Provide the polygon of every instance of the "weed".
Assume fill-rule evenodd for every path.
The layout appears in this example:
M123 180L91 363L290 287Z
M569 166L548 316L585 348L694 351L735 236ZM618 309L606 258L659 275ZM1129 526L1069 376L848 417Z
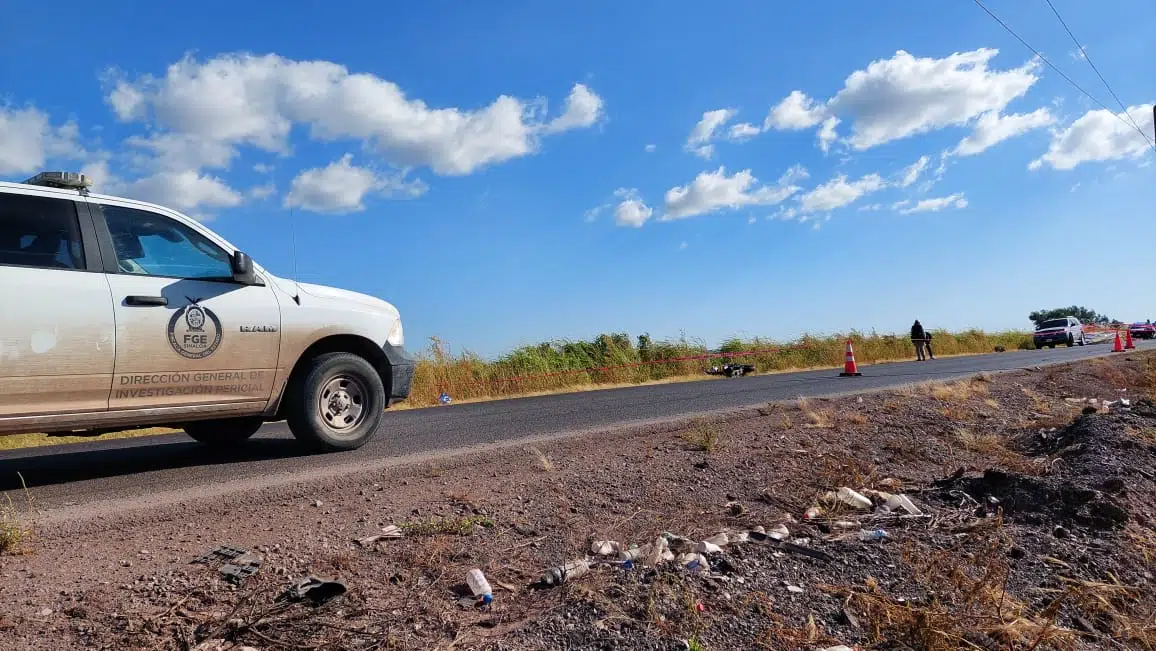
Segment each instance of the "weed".
M1035 411L1042 414L1050 414L1050 407L1043 397L1034 391L1026 387L1021 387L1021 391L1032 401Z
M853 413L847 416L847 421L853 424L858 425L865 425L869 422L867 416L863 414L859 413Z
M960 428L955 431L956 439L963 448L968 451L989 454L998 451L1006 451L1002 438L998 434L990 433L976 434L969 430Z
M453 535L472 535L478 527L491 528L496 524L491 518L481 516L471 516L456 518L432 518L421 520L403 522L398 527L408 536Z
M1001 404L996 400L991 398L984 399L984 404L989 407L993 409L997 409L1001 408Z
M696 420L692 427L680 433L680 438L694 449L709 453L714 451L720 447L721 437L716 428L711 424L702 420Z
M989 391L983 382L972 380L949 383L934 384L929 387L929 394L934 398L942 402L966 402L978 394L985 394Z
M687 647L688 651L706 651L705 645L696 637L691 637L687 642Z
M834 426L831 413L826 410L820 410L812 409L809 400L803 396L798 399L798 407L800 410L809 421L804 427L813 428L830 428Z
M538 468L544 472L551 472L554 470L554 466L551 460L538 448L534 446L531 446L526 449L532 454L536 461Z
M17 508L10 496L6 496L6 504L0 504L0 554L11 554L20 553L24 545L32 540L33 532L30 523L34 514L33 501L21 473L17 473L25 496L26 504L26 511L22 514Z

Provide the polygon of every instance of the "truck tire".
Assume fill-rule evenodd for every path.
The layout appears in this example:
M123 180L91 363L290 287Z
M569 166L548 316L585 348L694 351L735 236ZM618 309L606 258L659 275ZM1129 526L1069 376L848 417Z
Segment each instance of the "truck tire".
M190 422L183 425L182 429L192 438L200 443L214 447L222 447L243 442L255 434L263 424L263 419L259 417L238 417Z
M369 441L378 427L386 406L385 388L381 379L374 367L362 357L348 353L328 353L320 355L309 361L301 376L286 389L286 420L294 437L314 451L325 452L357 449Z

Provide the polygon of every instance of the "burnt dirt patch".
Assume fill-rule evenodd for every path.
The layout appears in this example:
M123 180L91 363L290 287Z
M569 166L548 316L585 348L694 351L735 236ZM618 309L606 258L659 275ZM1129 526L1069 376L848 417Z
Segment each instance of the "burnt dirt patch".
M1156 649L1156 409L1150 401L1156 381L1150 353L858 396L803 400L665 426L579 437L475 457L442 460L253 497L239 509L176 507L142 520L99 523L43 535L21 556L0 556L0 648L209 650L532 649L825 649L842 645L862 649ZM472 597L466 572L481 569L493 589L489 605ZM567 566L566 580L541 583L550 568Z

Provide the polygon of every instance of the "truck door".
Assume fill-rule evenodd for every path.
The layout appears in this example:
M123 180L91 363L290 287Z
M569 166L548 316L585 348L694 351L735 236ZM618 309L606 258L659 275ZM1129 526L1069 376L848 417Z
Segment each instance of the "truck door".
M104 412L107 408L114 361L114 328L112 299L104 278L94 230L86 212L81 216L73 199L33 194L0 193L0 430L19 419L38 416L49 417L82 412Z
M278 358L281 311L272 287L265 285L245 285L232 280L231 254L193 226L168 215L115 201L90 202L98 233L105 238L105 248L112 248L117 271L108 274L116 320L116 354L110 410L211 405L234 408L240 403L264 404L269 399Z

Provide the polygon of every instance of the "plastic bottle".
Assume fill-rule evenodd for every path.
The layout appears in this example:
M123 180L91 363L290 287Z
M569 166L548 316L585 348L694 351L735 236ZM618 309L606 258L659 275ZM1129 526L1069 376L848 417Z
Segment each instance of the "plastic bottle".
M475 597L480 597L484 604L490 604L492 600L492 589L488 581L480 569L474 569L470 570L467 574L466 579L468 585Z
M542 583L553 586L560 585L572 579L577 578L586 574L590 571L590 566L588 562L583 559L577 559L560 566L548 569L542 578Z
M877 529L875 530L860 530L858 535L860 540L865 542L882 540L887 537L887 532L881 529Z

